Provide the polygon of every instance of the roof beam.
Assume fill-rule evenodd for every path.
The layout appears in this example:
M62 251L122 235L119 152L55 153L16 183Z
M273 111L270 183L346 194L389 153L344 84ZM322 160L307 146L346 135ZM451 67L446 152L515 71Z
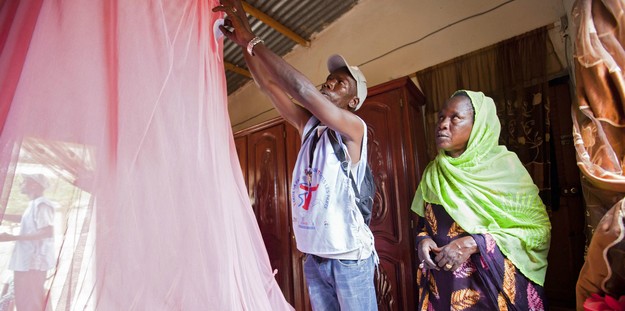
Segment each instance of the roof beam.
M241 67L240 67L228 62L224 62L224 65L225 69L250 78L252 78L252 77L251 73L247 70Z
M267 25L294 41L301 45L306 47L310 46L310 41L300 36L287 27L277 21L261 11L252 6L246 2L242 0L242 4L245 11Z
M268 15L257 9L246 2L242 1L243 8L246 12L262 22L272 28L299 44L306 47L310 47L310 41L303 38L287 27L277 21ZM224 62L225 69L238 74L242 75L251 79L253 78L250 72L244 68L240 67L228 62Z

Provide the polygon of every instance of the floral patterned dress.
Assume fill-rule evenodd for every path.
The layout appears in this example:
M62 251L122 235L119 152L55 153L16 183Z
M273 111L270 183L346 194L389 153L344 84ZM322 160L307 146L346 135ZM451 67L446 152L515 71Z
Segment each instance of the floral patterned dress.
M416 244L428 237L433 239L440 248L458 238L470 235L475 239L479 249L479 253L473 254L455 271L419 269L417 273L417 283L419 290L419 310L468 310L546 310L546 305L543 288L527 279L501 252L494 239L488 234L478 234L472 235L464 231L449 215L441 205L427 204L425 208L425 217L421 219Z

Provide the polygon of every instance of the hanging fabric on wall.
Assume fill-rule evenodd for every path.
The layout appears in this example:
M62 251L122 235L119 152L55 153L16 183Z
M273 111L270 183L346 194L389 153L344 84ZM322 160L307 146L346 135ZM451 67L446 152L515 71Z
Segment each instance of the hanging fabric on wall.
M625 2L618 0L599 2L586 0L577 2L573 9L572 13L576 27L575 50L575 71L577 107L573 108L574 135L578 164L584 176L595 186L614 192L625 193L625 111L625 80L623 76L623 68L625 64L625 52L623 32L625 22L622 12L625 8Z
M602 2L585 0L577 2L572 11L575 39L574 61L577 103L572 107L573 119L573 131L578 164L583 176L582 180L585 199L588 207L597 207L588 209L588 226L594 229L605 213L625 195L625 121L625 81L623 77L623 68L625 64L625 53L623 32L625 22L621 13L625 7L625 3L620 0L613 0Z
M0 210L3 216L0 230L0 309L22 303L24 288L35 290L43 285L43 300L56 310L291 310L276 282L249 200L236 153L229 121L222 56L223 41L215 36L213 24L222 16L211 12L218 0L85 1L34 0L30 1L0 1ZM50 244L54 255L51 265L43 265L40 257L25 257L16 250L22 246L43 253L50 251ZM47 232L52 226L53 234L29 237L29 244L14 240L31 232ZM22 275L35 271L44 277L24 283Z
M625 233L625 138L625 80L623 74L625 66L625 17L622 13L625 9L625 1L621 0L594 1L590 0L577 0L571 12L574 27L574 63L577 101L572 107L573 133L576 151L577 164L582 174L582 187L586 208L586 224L589 229L586 259L579 276L576 289L577 308L591 309L610 299L625 299L625 241L623 237Z

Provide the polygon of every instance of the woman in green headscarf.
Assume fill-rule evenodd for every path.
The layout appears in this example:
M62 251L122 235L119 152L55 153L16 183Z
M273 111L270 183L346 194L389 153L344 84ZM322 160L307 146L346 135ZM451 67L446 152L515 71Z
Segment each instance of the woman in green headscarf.
M419 288L420 310L542 310L545 306L543 285L546 271L551 227L545 207L538 195L538 190L528 173L516 155L498 144L500 125L493 100L480 92L457 91L445 104L439 112L437 126L435 130L438 155L427 167L417 190L411 209L422 217L416 241L420 263L417 278Z

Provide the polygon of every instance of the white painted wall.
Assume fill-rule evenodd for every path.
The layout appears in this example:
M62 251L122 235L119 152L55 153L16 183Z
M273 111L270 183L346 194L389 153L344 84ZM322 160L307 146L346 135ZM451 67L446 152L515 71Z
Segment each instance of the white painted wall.
M314 84L320 85L327 75L326 58L333 53L340 53L353 65L358 65L367 77L369 87L412 74L420 70L526 32L558 21L569 12L573 0L517 0L513 1L495 0L363 0L350 11L314 38L311 47L297 47L285 57L288 62L311 79ZM278 116L271 104L251 81L229 97L229 110L234 132Z

